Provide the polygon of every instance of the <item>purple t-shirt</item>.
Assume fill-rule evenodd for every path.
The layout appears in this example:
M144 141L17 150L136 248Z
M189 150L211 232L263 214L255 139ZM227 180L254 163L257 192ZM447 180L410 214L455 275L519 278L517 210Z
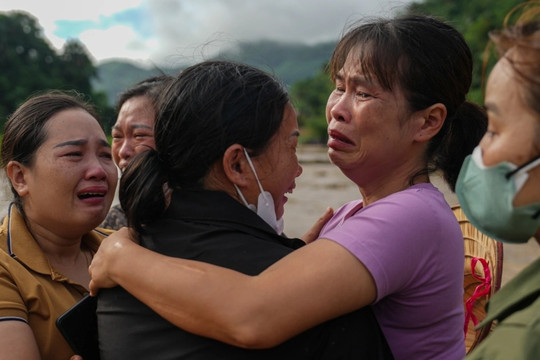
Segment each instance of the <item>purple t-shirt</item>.
M374 279L377 289L377 297L373 309L396 360L403 359L461 359L465 358L463 292L464 243L459 225L443 195L432 184L422 183L390 195L363 208L362 200L349 202L336 211L334 216L321 231L320 238L330 239L344 246L367 267Z

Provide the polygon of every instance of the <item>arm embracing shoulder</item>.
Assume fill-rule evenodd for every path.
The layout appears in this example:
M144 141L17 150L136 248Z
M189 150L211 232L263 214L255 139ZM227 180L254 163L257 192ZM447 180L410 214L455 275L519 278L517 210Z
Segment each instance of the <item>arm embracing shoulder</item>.
M205 263L168 257L150 251L131 242L112 243L106 246L115 248L108 260L108 276L162 316L178 326L193 333L209 337L237 346L249 348L262 348L274 346L315 325L373 303L376 297L375 284L368 270L347 250L333 241L320 239L291 253L257 276L249 276L224 268ZM94 279L94 262L90 268ZM116 235L106 240L115 242ZM137 273L132 269L146 269Z

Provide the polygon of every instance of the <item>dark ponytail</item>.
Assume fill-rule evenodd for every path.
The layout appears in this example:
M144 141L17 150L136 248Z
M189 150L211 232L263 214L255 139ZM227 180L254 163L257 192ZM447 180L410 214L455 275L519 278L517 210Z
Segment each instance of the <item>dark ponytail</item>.
M132 227L139 233L143 233L145 225L158 218L162 215L166 208L166 200L164 191L164 187L166 182L165 168L162 162L159 160L157 151L152 149L138 154L129 164L126 168L121 178L119 192L120 203L126 214L128 226Z
M453 115L447 118L443 127L436 136L432 139L428 148L428 157L432 158L429 168L430 172L440 169L444 179L448 184L451 190L455 192L455 187L458 175L465 157L472 153L472 150L476 147L486 131L487 127L487 116L485 110L481 107L471 102L467 101L458 107Z

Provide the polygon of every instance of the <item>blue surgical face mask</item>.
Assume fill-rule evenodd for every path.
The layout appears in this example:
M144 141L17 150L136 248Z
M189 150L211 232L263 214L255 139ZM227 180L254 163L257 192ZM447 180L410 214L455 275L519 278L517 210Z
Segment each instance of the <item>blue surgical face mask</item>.
M515 243L525 243L534 235L540 226L540 202L514 207L513 200L525 184L528 178L528 171L540 165L540 155L525 165L519 167L509 162L502 162L496 165L488 167L483 164L481 149L477 147L472 154L465 159L456 184L456 193L461 206L471 223L481 231L487 235L502 242Z
M283 234L284 224L283 218L277 219L273 200L272 196L269 192L264 190L260 182L254 166L245 148L244 147L244 152L250 167L254 174L260 190L257 206L248 203L243 194L236 184L233 184L238 194L245 205L247 207L258 214L263 220L275 230L277 234Z

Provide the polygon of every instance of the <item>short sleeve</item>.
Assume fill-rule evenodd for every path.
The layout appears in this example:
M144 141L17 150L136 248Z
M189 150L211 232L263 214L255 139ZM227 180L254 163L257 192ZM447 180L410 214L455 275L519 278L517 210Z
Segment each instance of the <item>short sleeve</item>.
M396 294L404 290L413 291L432 281L423 274L437 269L441 240L448 236L461 241L461 235L456 227L457 224L446 203L438 201L433 202L425 192L420 190L401 192L380 200L353 213L343 214L339 222L325 228L320 236L336 242L347 249L364 264L374 278L377 288L377 301L390 294ZM448 230L450 234L443 234Z
M7 254L1 250L0 253L0 321L5 320L22 320L27 322L28 318L28 313L16 281L10 269L11 268L21 266Z

